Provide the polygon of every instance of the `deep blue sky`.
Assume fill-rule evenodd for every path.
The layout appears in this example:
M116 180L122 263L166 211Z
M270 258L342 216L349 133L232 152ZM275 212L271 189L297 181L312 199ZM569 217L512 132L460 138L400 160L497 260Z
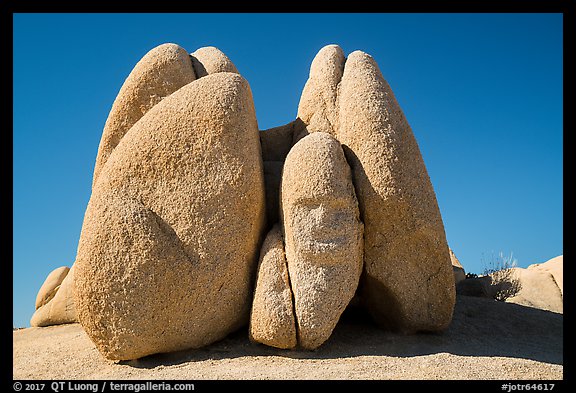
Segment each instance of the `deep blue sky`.
M522 268L563 254L562 14L131 14L15 14L14 18L13 207L13 326L29 326L37 290L53 268L74 263L85 208L90 196L93 167L102 130L115 96L134 65L148 51L161 43L174 42L191 52L202 46L216 46L226 53L252 87L260 130L293 121L313 56L326 44L338 43L347 54L359 48L375 57L406 115L419 144L439 202L448 242L468 272L481 273L492 254L512 253Z

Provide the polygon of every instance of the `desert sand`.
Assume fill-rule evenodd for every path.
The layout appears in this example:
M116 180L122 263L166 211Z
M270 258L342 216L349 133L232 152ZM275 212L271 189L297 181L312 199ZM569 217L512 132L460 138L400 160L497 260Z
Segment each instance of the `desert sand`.
M458 295L452 323L443 334L402 335L384 331L376 327L367 315L355 309L348 309L343 315L330 338L321 347L314 351L276 349L248 341L248 327L242 328L218 342L204 348L150 356L136 360L115 362L104 359L79 324L27 328L13 331L13 379L187 379L191 380L214 379L426 379L491 379L514 380L539 379L554 380L563 378L563 314L488 299Z

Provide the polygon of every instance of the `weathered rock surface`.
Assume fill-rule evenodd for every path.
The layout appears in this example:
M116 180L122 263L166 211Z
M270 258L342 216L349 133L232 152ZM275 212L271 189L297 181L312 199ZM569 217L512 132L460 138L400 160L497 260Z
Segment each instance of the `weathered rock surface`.
M364 255L365 270L361 282L361 298L375 319L383 326L408 332L423 330L434 331L445 329L450 322L455 300L454 278L442 220L434 192L414 136L390 88L372 57L361 51L352 52L345 60L341 49L335 45L329 45L320 50L315 58L299 105L298 118L302 123L294 128L294 142L316 131L323 131L335 136L343 146L352 170L361 216L365 224Z
M457 284L462 281L466 278L466 274L464 269L460 262L456 256L451 248L449 248L450 257L453 270L455 284Z
M346 156L352 169L361 215L364 221L364 271L361 296L375 320L384 326L408 332L421 331L436 331L445 329L450 323L455 302L454 278L443 224L433 188L413 133L392 92L372 57L360 50L348 55L339 87L339 111L337 137L345 148Z
M60 286L60 285L69 272L70 268L66 266L62 266L53 270L46 278L44 282L38 292L35 303L35 308L36 310L47 303L53 298Z
M315 349L328 339L341 315L355 293L362 268L362 241L363 225L359 218L359 213L350 170L339 142L327 133L315 132L305 137L294 145L287 157L282 177L281 194L281 212L288 268L294 299L298 339L300 346L307 349Z
M221 51L217 48L213 47L203 47L190 54L196 77L200 78L211 74L223 72L238 73L237 69L230 59Z
M563 295L563 255L559 256L551 259L546 262L539 264L535 264L528 266L528 269L539 269L548 272L553 276L554 280L559 288L561 294Z
M105 125L98 150L94 172L93 181L94 186L102 168L115 148L123 137L134 124L156 104L180 88L196 79L191 60L186 50L175 44L167 43L150 50L136 65L123 84L115 100Z
M318 52L311 64L309 78L304 87L299 104L297 116L302 121L299 125L294 133L294 143L309 133L319 131L331 134L336 137L337 124L338 120L338 110L337 106L338 86L343 74L345 58L343 51L338 45L327 45Z
M297 343L292 297L281 229L277 223L270 231L262 245L250 321L249 334L251 340L271 346L286 349L295 347Z
M264 185L260 144L252 96L248 83L238 74L224 72L208 75L182 87L153 107L124 135L102 168L94 187L85 215L76 262L76 298L79 321L102 354L109 359L134 359L150 354L204 346L221 338L248 322L259 244L264 225Z
M31 326L38 327L78 322L77 317L73 291L75 270L73 265L72 268L62 267L56 269L50 273L38 294L36 303L37 308L30 321Z
M518 304L559 313L563 313L563 296L552 274L542 269L534 269L512 268L511 280L517 280L519 289L517 293L506 299L506 302Z

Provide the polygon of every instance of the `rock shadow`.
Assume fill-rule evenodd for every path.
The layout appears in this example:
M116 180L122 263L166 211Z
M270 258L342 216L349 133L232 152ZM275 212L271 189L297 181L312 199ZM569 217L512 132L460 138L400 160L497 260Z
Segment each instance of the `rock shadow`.
M357 308L348 308L342 316L330 339L315 351L307 351L299 349L282 350L255 343L249 342L247 327L242 328L218 342L203 348L149 356L136 360L120 362L138 368L152 369L159 366L168 366L198 361L229 359L248 356L277 356L296 359L316 359L349 358L364 356L412 357L443 353L464 356L521 358L554 364L563 364L563 315L556 313L524 306L487 299L458 295L452 323L444 333L423 333L412 335L406 335L383 330L374 323L366 312Z

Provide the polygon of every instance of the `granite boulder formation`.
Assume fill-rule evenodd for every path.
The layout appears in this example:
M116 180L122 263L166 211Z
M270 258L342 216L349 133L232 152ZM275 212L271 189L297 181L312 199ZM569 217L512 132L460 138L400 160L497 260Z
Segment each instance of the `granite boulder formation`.
M364 226L364 268L360 294L362 301L377 322L385 327L407 332L444 330L450 323L455 302L455 288L449 252L442 220L433 189L414 135L391 89L371 55L357 50L344 59L341 49L333 44L321 49L312 63L310 75L301 99L298 113L303 124L299 133L295 133L295 140L308 133L323 131L334 135L343 146L352 171L354 185Z
M34 327L40 327L78 322L73 291L75 270L74 266L71 268L64 266L54 270L50 273L41 287L38 293L36 301L36 310L31 319L30 325Z
M248 322L253 282L265 217L264 184L260 143L252 96L248 82L237 73L217 72L190 81L154 105L127 131L100 168L85 215L76 260L76 305L80 323L105 357L115 360L134 359L151 354L204 346L221 338ZM188 74L194 75L191 63L187 60Z
M412 130L373 57L358 50L346 57L339 45L327 45L315 57L297 109L297 118L285 125L259 132L250 87L229 58L216 47L203 47L190 54L177 44L162 44L145 55L128 76L114 101L102 134L95 165L91 196L86 210L75 263L67 276L64 268L52 274L39 292L34 322L39 326L77 319L100 352L110 360L129 360L152 354L206 346L249 323L250 340L279 348L315 349L327 341L345 308L356 298L382 327L408 333L444 330L451 321L455 300L455 275L434 191ZM65 318L54 317L64 309Z

